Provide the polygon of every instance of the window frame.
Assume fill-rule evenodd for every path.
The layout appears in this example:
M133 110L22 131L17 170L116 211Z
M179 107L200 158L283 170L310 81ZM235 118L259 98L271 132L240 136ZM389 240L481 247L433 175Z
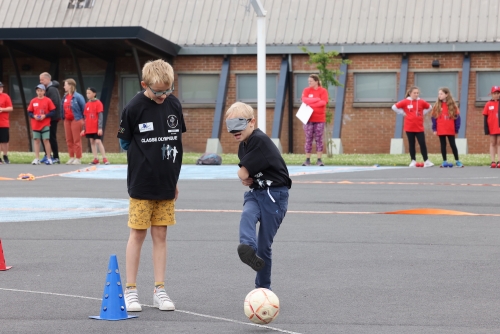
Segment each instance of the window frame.
M491 100L491 96L489 92L491 88L491 86L489 86L487 92L489 93L483 96L480 96L479 83L479 78L480 74L487 73L498 73L499 78L500 76L500 68L499 70L483 71L477 71L476 74L476 88L475 101L478 102L486 102L490 100ZM500 79L498 85L499 87L500 85Z
M22 98L20 92L19 93L19 99L15 99L14 92L14 81L17 81L17 76L13 75L12 75L10 76L9 77L9 90L8 94L11 99L13 104L18 104L16 105L22 104ZM37 85L40 84L39 77L39 75L21 75L21 79L23 83L24 87L29 87L25 85L25 78L36 78L37 84ZM27 105L35 96L36 98L36 93L32 96L25 96ZM32 87L33 91L36 86L36 85Z
M294 88L294 98L293 100L294 104L301 104L302 102L301 98L303 93L298 91L298 76L307 76L307 79L308 78L310 74L318 74L316 73L294 73L294 82L293 80ZM330 106L334 106L334 105L336 101L337 90L337 86L330 86L328 90L329 95L329 102ZM330 89L334 89L334 98L330 98L333 94L330 94Z
M217 74L213 73L179 73L178 75L179 99L181 103L190 104L216 104L217 100L218 90L218 85L220 81L220 73ZM193 100L185 99L183 98L182 83L182 78L187 76L206 76L217 77L217 89L216 94L213 101L212 100L202 99L197 99Z
M392 103L397 102L398 91L398 87L397 72L387 71L389 72L357 72L353 74L353 103L364 103L368 102L381 103ZM388 97L374 98L356 98L357 88L357 80L359 80L359 76L371 76L380 75L382 74L391 75L394 79L394 93L393 97L387 98Z
M239 78L246 76L253 76L257 77L257 73L237 73L236 76L236 101L253 104L251 103L257 103L258 101L258 96L254 99L243 99L239 98L238 94L239 90ZM276 81L275 90L275 97L271 99L267 98L267 95L266 98L266 103L276 103L276 98L279 79L279 74L277 73L266 73L266 90L267 88L267 77L270 76L275 76L275 83ZM257 96L258 95L258 91L256 91Z
M442 71L436 72L425 71L421 72L414 72L414 78L415 86L419 87L420 89L420 93L419 97L424 100L426 101L430 101L437 100L437 96L438 92L436 91L434 96L431 96L427 97L422 95L422 92L421 87L418 82L418 76L424 74L440 75L445 74L454 74L455 76L456 81L455 83L455 87L448 87L450 90L452 94L455 101L459 101L459 75L458 77L459 72L457 71Z

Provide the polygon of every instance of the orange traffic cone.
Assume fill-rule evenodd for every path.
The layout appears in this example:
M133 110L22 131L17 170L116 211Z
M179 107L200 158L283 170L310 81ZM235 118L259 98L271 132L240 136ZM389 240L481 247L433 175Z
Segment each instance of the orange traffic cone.
M0 271L4 271L8 270L13 267L11 266L6 266L5 260L4 256L3 251L1 240L0 241Z

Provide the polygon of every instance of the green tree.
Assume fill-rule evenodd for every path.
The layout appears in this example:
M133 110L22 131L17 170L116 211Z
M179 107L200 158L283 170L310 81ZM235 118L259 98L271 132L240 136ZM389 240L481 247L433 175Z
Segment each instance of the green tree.
M320 45L320 52L316 53L311 52L305 47L301 47L301 50L309 55L309 59L306 63L311 65L315 65L319 73L318 75L323 86L327 91L330 86L341 86L341 83L336 79L343 73L338 69L340 64L349 64L350 60L339 58L339 53L336 51L325 52L324 45ZM333 142L331 135L331 127L333 119L333 115L330 109L330 105L328 101L326 108L327 142L327 153L330 158L332 154Z

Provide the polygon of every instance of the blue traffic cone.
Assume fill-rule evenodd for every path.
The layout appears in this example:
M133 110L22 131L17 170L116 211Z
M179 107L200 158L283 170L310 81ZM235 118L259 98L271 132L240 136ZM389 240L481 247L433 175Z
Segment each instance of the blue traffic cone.
M129 316L126 309L124 297L118 265L117 258L113 253L110 257L102 301L100 316L88 316L91 318L101 320L123 320L138 317L136 316Z

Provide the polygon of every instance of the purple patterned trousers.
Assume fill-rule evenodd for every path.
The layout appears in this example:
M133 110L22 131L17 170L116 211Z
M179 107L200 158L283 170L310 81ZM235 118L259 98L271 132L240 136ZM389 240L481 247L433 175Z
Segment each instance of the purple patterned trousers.
M312 153L313 138L316 142L316 152L323 152L323 138L325 122L309 122L303 125L303 128L305 132L305 140L306 138L305 147L305 153Z

